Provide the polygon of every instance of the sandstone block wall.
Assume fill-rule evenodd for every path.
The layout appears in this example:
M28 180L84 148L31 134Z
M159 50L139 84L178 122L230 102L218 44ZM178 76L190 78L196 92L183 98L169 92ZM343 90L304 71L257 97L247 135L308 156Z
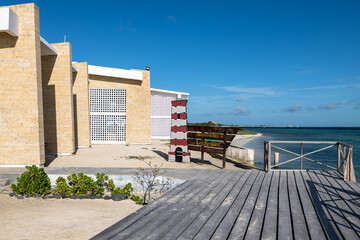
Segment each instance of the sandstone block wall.
M45 163L43 119L41 63L40 35L39 14L39 9L33 4L24 4L9 7L19 16L19 37L13 37L5 33L0 33L0 154L0 164L23 165L29 165L34 164L39 165Z
M126 109L126 143L150 143L151 139L151 121L150 88L150 71L143 71L143 81L115 78L103 76L89 75L90 83L89 88L122 88L127 90ZM141 71L139 70L132 70L135 71Z
M75 152L74 116L73 105L73 95L72 88L73 82L71 46L70 43L59 43L55 44L51 44L58 52L58 56L42 56L42 78L43 90L45 142L46 153L51 153L70 154Z
M73 91L74 113L74 117L75 139L75 145L81 147L88 147L91 145L90 126L89 103L89 86L88 67L88 63L84 62L85 63L74 63L79 72L73 74Z

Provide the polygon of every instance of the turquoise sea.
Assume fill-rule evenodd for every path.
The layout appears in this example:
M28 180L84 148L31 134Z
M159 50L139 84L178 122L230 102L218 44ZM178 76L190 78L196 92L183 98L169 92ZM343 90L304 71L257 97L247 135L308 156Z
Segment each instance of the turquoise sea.
M264 167L263 161L264 141L278 140L291 141L339 141L353 146L353 160L357 181L360 182L360 127L352 128L339 127L327 128L313 128L309 127L289 128L255 127L247 127L244 129L255 131L266 135L263 137L255 138L243 146L246 147L255 149L255 165L261 168ZM307 156L312 159L326 164L331 166L336 167L337 163L337 151L336 147L328 149L311 155ZM300 144L274 144L280 147L300 154ZM303 160L303 169L330 169L315 163L311 162L307 160ZM280 169L300 169L300 160L296 160L294 161L280 166ZM303 147L304 153L307 153L326 146L324 145L305 144ZM272 152L276 151L280 153L280 163L295 156L277 149L272 148Z

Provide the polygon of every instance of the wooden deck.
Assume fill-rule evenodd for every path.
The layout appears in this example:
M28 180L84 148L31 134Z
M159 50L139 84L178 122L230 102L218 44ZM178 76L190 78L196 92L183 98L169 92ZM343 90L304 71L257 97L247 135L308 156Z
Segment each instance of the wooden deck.
M169 192L150 204L140 209L97 235L93 239L222 239L360 239L360 185L349 182L344 182L338 173L331 171L275 171L268 173L256 170L248 171L240 171L210 170L200 174Z

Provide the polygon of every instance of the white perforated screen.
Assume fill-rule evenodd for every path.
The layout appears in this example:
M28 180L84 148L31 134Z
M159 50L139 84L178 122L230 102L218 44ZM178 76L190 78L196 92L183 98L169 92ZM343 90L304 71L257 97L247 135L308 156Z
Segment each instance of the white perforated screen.
M126 89L91 89L89 94L90 98L90 117L91 139L92 143L96 143L125 142L126 138Z

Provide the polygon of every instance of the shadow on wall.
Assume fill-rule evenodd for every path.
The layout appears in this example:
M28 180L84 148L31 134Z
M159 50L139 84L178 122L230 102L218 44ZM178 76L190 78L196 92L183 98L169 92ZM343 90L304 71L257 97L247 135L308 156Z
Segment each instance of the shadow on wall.
M1 32L0 35L0 49L11 48L15 47L18 39L17 37L14 37L5 32Z
M77 120L77 94L73 94L73 116L74 136L75 146L75 150L74 154L76 154L78 147L78 136L79 136ZM76 79L78 73L77 72L73 72L72 75L72 87L73 89Z
M55 85L50 85L49 83L53 70L56 60L57 56L42 56L42 80L43 102L44 128L45 148L45 154L55 154L58 152L57 131L56 112L56 108ZM50 160L50 158L46 157L45 165L49 165L55 158Z

